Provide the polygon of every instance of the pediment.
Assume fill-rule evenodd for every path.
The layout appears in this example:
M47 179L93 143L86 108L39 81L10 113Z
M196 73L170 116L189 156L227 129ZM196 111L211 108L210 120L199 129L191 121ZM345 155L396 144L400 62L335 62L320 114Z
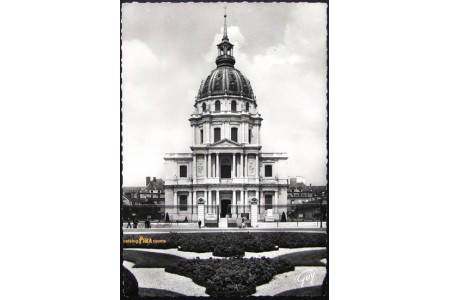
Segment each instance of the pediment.
M238 143L228 139L224 139L212 144L211 143L211 147L239 147L242 146Z

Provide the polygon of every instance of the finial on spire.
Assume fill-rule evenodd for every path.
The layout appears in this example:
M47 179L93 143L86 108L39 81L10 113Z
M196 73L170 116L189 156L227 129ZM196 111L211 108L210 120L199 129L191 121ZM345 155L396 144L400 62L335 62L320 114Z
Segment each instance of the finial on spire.
M228 40L227 31L227 25L226 20L227 16L226 11L227 7L225 5L224 8L224 31L223 40Z

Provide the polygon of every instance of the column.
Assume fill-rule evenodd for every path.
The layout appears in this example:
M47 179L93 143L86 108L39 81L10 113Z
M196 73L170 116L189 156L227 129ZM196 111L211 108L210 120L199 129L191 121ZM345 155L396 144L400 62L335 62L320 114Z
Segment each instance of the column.
M208 155L208 175L209 173L208 177L213 177L212 166L212 159L211 161L212 156L210 152Z
M235 219L237 215L236 214L236 204L237 206L236 199L236 190L233 190L232 195L232 211L231 211L233 219L234 217Z
M209 169L208 167L209 163L208 156L207 154L204 154L204 162L205 166L204 164L205 170L205 178L208 178L208 172L209 174L208 169Z
M259 153L257 153L256 156L256 178L259 178L260 171L259 160Z
M205 127L205 143L210 143L210 126L211 128L210 124L211 126L210 122L207 122Z
M241 153L241 176L242 178L246 177L244 175L244 153Z
M240 136L239 141L240 143L244 143L245 142L244 129L244 125L241 121L239 130L240 132Z
M197 197L196 192L194 189L193 194L192 205L196 205L197 203Z
M192 145L195 145L195 127L196 126L192 125Z
M256 200L251 200L251 209L250 213L251 227L257 227L258 222L258 218L257 205L258 201Z
M202 226L205 226L205 217L204 204L204 200L202 199L201 198L198 202L198 220L201 221Z
M189 192L188 195L188 206L191 205L191 215L193 212L193 197L192 192ZM188 210L189 212L189 207Z
M275 197L274 202L274 207L273 212L276 213L278 209L277 210L278 200L278 190L276 190L275 192L274 199Z
M236 154L237 162L237 167L236 165L237 171L237 176L238 178L242 178L242 172L241 174L242 169L241 164L242 166L242 158L240 152L238 157L238 154Z
M248 155L246 152L245 156L244 171L244 177L248 177Z
M221 139L224 139L225 137L225 122L223 122L221 126Z
M173 199L174 208L176 208L176 212L178 213L178 200L177 202L178 198L177 195L177 191L174 190L174 201Z
M260 129L261 125L258 125L257 130L257 138L258 144L261 144L261 140Z
M212 201L212 191L210 190L208 191L207 208L207 212L209 213L211 209Z
M235 157L235 153L232 153L232 158L233 156L232 160L231 173L231 178L235 178L235 161L236 163Z
M197 176L197 168L196 155L194 152L193 159L193 172L192 176L195 180Z
M216 172L216 178L220 177L219 172L219 153L216 153L216 168L215 166Z

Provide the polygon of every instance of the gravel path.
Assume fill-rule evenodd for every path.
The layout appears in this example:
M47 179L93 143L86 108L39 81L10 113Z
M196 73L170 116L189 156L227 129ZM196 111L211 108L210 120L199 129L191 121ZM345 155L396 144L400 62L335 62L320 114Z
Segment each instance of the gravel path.
M264 256L268 258L273 258L286 254L304 252L314 250L318 250L327 249L324 247L307 247L303 248L281 248L277 251L257 252L245 252L245 258L249 258L253 257L258 258Z
M123 250L132 250L146 252L160 253L169 254L177 256L188 259L192 259L198 257L201 259L218 258L222 257L217 257L212 255L212 252L201 253L180 251L176 249L155 249L133 248L127 248ZM269 251L257 253L255 252L245 252L245 258L249 258L253 257L258 258L264 256L268 258L274 258L286 254L302 252L316 250L327 249L324 247L309 247L307 248L281 248L277 251Z
M321 286L325 277L326 273L326 267L295 267L294 271L284 273L276 275L269 283L256 287L256 293L251 296L273 296L286 291L304 287Z
M198 285L193 282L190 278L178 275L165 272L164 268L133 268L134 263L126 261L124 261L123 264L127 269L131 271L136 278L138 282L139 288L148 288L161 289L171 291L182 294L186 296L210 296L205 293L206 288Z

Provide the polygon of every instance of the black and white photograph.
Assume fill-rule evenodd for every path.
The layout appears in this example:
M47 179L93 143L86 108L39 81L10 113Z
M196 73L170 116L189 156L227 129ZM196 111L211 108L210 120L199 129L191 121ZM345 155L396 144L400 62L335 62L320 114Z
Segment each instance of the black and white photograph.
M328 234L327 230L328 208L327 155L327 3L122 3L122 102L123 176L122 197L123 247L122 292L137 299L155 297L176 297L313 296L323 300L328 294L327 255Z
M450 253L448 213L450 207L446 191L450 166L449 117L450 22L448 1L398 1L318 0L278 2L181 1L124 0L30 1L5 1L0 20L1 43L1 177L2 299L232 299L241 298L258 299L351 300L446 299Z

